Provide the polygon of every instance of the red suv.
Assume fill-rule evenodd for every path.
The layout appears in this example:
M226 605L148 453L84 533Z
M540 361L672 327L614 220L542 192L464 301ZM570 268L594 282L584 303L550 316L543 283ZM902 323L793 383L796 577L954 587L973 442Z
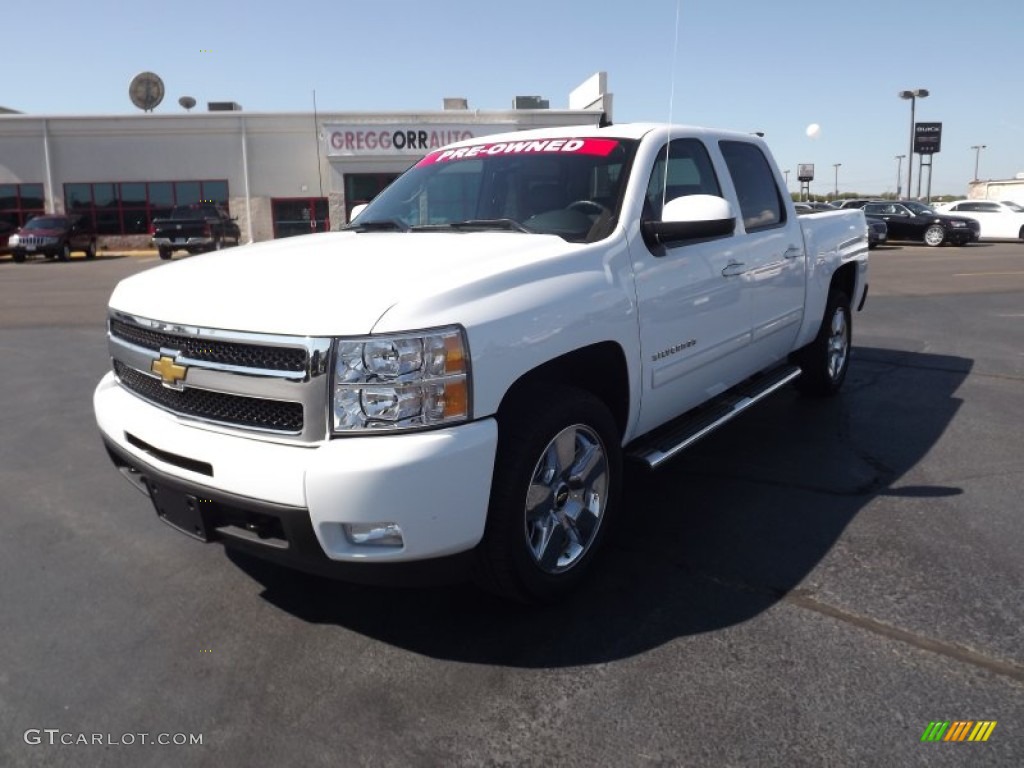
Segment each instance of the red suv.
M82 251L88 259L96 256L96 235L87 218L80 216L56 215L47 214L32 218L14 234L10 236L8 245L15 262L23 262L27 255L42 254L51 258L56 257L63 261L69 260L72 251Z

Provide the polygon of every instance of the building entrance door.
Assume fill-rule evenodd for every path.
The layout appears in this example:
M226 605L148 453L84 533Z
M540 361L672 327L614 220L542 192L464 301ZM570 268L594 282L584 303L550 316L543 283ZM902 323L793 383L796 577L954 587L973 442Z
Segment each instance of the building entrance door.
M313 198L279 198L271 199L274 237L281 238L304 234L329 231L328 204L327 198L315 197Z
M346 174L344 178L345 196L346 220L351 222L351 212L355 206L369 202L400 174L394 173L363 173L361 174Z

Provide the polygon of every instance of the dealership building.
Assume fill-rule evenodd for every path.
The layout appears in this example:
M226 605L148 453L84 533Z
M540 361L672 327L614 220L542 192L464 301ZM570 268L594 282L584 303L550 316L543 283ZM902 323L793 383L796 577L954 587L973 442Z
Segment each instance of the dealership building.
M509 110L471 110L464 99L444 99L444 109L433 112L365 113L361 112L247 113L234 103L210 103L208 111L91 116L40 116L0 111L0 218L17 225L40 213L75 213L91 217L103 246L113 249L147 247L151 220L166 215L172 206L210 200L225 206L238 221L244 243L337 228L346 222L353 207L371 199L391 180L431 150L448 143L508 131L564 125L597 125L611 118L611 96L607 93L605 73L597 73L569 94L569 109L551 109L539 97L517 97Z

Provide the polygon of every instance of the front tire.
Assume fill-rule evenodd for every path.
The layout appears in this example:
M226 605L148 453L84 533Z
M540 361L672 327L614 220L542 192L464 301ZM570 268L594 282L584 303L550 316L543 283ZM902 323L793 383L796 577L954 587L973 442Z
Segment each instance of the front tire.
M927 228L924 234L924 242L929 246L934 247L941 246L945 239L945 231L941 225L932 225Z
M62 247L58 257L60 261L64 262L68 262L70 260L71 252L70 246L68 243L64 243Z
M590 571L613 520L622 481L621 439L615 421L605 404L589 392L569 387L547 387L530 390L499 415L499 440L487 524L480 550L483 585L504 596L527 603L555 603L580 585Z
M833 289L830 293L822 323L815 340L799 353L796 361L802 369L802 375L794 382L798 389L806 395L821 397L832 396L839 391L845 379L849 365L852 336L852 321L850 299L840 289Z

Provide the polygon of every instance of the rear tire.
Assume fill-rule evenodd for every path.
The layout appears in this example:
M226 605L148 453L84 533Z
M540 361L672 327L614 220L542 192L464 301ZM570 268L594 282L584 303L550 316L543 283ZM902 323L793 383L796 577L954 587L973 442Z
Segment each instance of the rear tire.
M171 259L172 252L171 249L160 247L158 251L159 258L163 260L167 260Z
M85 257L88 259L94 259L97 251L96 246L96 240L91 240L88 245L85 252Z
M486 530L479 550L483 585L505 597L528 603L555 603L577 588L590 572L614 518L622 480L621 439L615 421L606 405L586 390L555 386L529 390L499 415L499 437Z
M830 292L821 326L815 340L799 352L796 359L802 370L802 374L795 382L797 389L808 396L825 397L835 395L840 389L845 379L849 365L852 336L852 322L850 300L843 291L834 288Z

